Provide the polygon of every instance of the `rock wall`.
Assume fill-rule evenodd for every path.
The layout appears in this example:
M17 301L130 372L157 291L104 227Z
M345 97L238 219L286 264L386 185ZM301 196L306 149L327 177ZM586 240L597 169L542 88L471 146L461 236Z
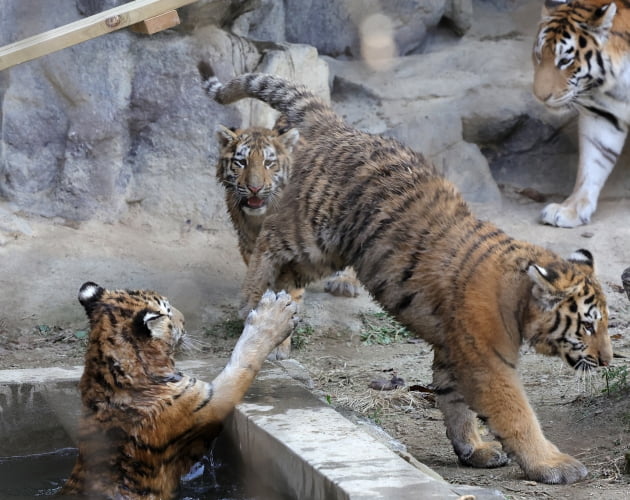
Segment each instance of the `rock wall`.
M564 128L572 117L554 118L534 102L531 92L530 49L540 9L538 0L285 0L201 0L180 10L181 26L149 37L122 30L0 72L0 201L10 202L10 210L74 220L100 219L117 221L141 209L154 215L206 225L227 220L220 188L214 180L217 125L271 125L275 115L264 105L247 101L226 108L209 101L201 91L195 63L201 58L210 60L223 79L248 71L272 72L304 83L332 103L354 125L370 131L394 135L432 159L472 201L497 202L500 195L488 164L503 183L515 177L510 165L516 162L527 168L528 158L535 158L541 179L547 179L551 160L536 146L543 143L549 153L559 139L566 169L557 170L557 181L569 191L575 163L574 131ZM118 0L59 0L43 3L37 0L3 0L3 15L0 19L0 46L123 3Z
M33 214L76 220L95 218L116 221L133 209L143 208L157 215L199 221L225 220L222 196L214 180L214 166L217 154L214 137L218 122L230 125L271 125L274 115L260 103L245 103L225 108L209 101L199 89L196 62L201 58L210 59L223 79L248 71L269 71L303 82L325 98L329 98L329 76L326 64L316 53L359 55L360 41L357 28L364 16L379 9L378 1L370 1L367 11L364 3L351 0L325 1L203 0L179 10L183 23L174 29L148 37L123 30L0 72L0 197L17 209ZM59 0L53 3L31 0L4 0L0 29L0 46L124 3L116 0ZM428 27L436 24L449 12L461 11L462 0L408 1L384 2L385 9L398 14L393 27L402 54L422 44ZM464 30L466 20L458 22Z

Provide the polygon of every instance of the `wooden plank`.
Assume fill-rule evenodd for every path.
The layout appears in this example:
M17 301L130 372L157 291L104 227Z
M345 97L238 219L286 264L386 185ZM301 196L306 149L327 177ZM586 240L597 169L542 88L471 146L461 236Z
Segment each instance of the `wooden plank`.
M160 15L152 17L134 25L129 28L133 31L138 33L151 35L158 32L171 28L180 24L180 19L176 10L172 10Z
M196 2L198 0L135 0L125 4L66 25L13 43L0 48L0 70L37 58L99 36L121 29L186 5Z

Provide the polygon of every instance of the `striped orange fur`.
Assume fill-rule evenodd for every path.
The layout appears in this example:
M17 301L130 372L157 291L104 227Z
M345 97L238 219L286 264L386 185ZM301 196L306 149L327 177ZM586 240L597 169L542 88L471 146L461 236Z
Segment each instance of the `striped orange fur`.
M252 307L266 288L279 289L290 283L301 286L333 270L352 265L362 283L388 312L434 347L434 383L449 437L460 462L477 467L503 466L512 455L530 479L548 483L570 483L584 478L588 472L581 462L561 452L545 438L517 374L520 345L531 343L539 352L560 357L577 370L589 371L612 360L612 350L608 334L606 298L594 273L591 253L580 249L566 260L544 248L511 238L493 224L476 218L454 186L418 153L390 138L364 133L346 124L329 106L306 89L271 75L247 74L223 84L212 74L208 63L199 64L206 92L219 103L227 104L246 97L260 99L283 113L290 126L298 129L304 142L294 151L294 169L277 213L265 220L242 288L244 311ZM477 416L483 419L498 441L484 443L478 432Z

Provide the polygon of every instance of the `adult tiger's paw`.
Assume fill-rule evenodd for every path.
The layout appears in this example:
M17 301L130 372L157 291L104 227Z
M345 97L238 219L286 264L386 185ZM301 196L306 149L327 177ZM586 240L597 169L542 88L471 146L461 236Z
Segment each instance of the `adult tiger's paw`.
M557 452L557 454L550 459L536 464L532 466L523 467L527 478L538 482L550 484L570 484L582 480L587 476L588 472L587 468L580 462L569 455Z
M571 228L581 225L588 224L594 209L590 204L579 204L571 203L567 200L562 204L553 203L546 206L541 213L541 222L547 224L559 227Z

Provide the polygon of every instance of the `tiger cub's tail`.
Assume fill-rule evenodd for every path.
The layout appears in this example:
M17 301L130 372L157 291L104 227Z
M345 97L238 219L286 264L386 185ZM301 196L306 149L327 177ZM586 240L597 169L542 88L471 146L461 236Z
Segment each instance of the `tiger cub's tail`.
M286 117L289 127L300 127L308 113L315 113L329 110L329 106L317 96L303 86L294 84L282 78L267 74L257 73L243 74L224 84L220 82L207 62L201 61L197 66L203 80L202 86L210 97L221 104L229 104L244 98L254 98L266 103Z

